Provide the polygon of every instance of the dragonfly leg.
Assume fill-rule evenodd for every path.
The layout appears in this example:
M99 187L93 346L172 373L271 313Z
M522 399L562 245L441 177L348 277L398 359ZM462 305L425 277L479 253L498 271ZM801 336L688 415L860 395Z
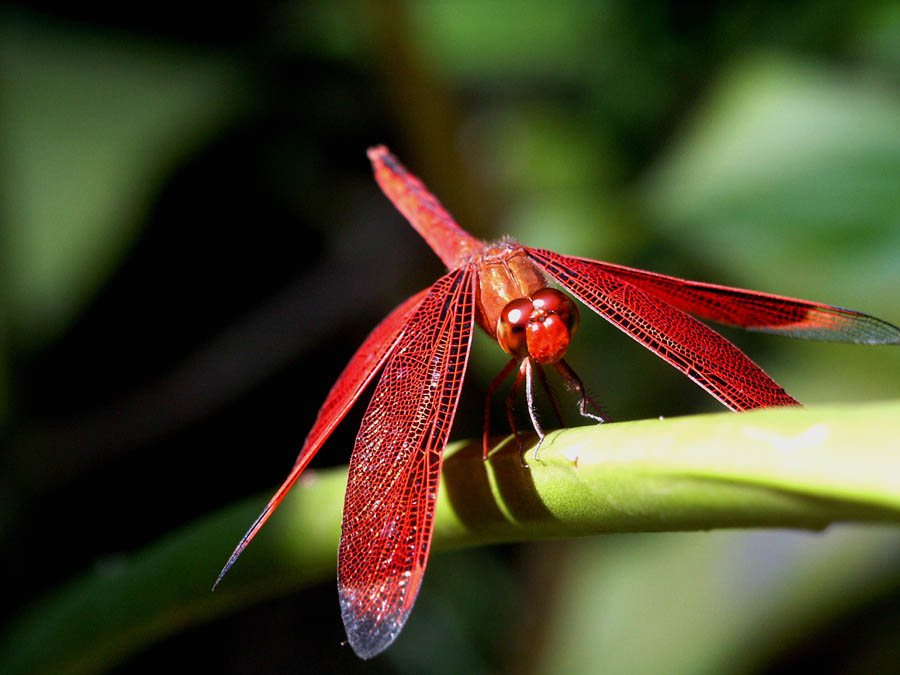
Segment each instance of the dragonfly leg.
M483 459L488 459L489 449L490 421L491 404L493 396L499 387L517 364L518 359L512 358L494 379L491 383L487 391L485 403L483 443Z
M532 361L531 357L526 357L523 361L520 367L520 378L523 372L525 376L526 396L527 407L533 427L538 436L538 442L535 448L534 457L536 461L540 461L538 454L545 435L539 423L534 405ZM524 467L524 454L520 452L520 460Z
M574 370L563 360L561 360L553 364L557 370L564 379L570 388L576 392L579 398L579 412L584 417L592 419L600 423L610 422L611 419L603 407L598 404L587 392L581 380ZM597 412L597 414L590 413L587 408L589 403Z
M516 441L519 453L520 463L523 467L527 466L524 461L524 454L523 445L515 421L514 408L516 393L521 386L522 382L525 377L525 366L521 364L512 387L506 399L506 407L508 422ZM522 363L528 360L527 357Z
M556 415L561 427L567 427L560 407L556 397L550 388L545 373L541 364L537 363L535 365L535 370L541 383L553 406Z

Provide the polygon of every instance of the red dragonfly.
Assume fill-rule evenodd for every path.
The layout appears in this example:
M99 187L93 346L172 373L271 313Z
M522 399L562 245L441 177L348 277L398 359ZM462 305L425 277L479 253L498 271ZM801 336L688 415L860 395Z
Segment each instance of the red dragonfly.
M290 473L237 546L217 580L217 584L274 511L307 465L379 370L384 369L362 421L351 458L344 506L338 564L338 586L341 610L349 642L360 658L371 658L390 646L408 618L422 581L430 549L442 456L457 406L475 323L495 339L512 358L489 388L488 398L514 369L518 371L506 405L512 428L518 438L511 412L515 393L524 380L529 413L539 437L543 437L532 403L533 374L544 384L542 365L553 365L577 392L582 414L603 422L606 418L563 358L580 319L575 303L560 291L548 287L548 277L615 326L669 363L734 411L799 403L735 346L692 316L747 329L809 339L870 344L900 344L900 329L872 316L823 304L673 277L524 246L509 238L487 245L461 229L426 187L382 145L368 150L377 182L396 207L422 235L450 271L433 284L402 303L375 328L349 362L328 395ZM485 457L488 449L485 421Z

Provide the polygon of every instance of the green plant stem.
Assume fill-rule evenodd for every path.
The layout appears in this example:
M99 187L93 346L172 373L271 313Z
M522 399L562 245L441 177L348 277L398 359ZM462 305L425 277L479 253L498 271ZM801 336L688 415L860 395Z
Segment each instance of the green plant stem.
M603 533L765 527L821 529L837 521L900 522L900 402L825 409L771 409L736 415L728 413L577 428L549 434L540 450L540 462L527 452L528 468L521 467L515 445L506 438L484 463L479 442L456 443L447 452L434 536L434 550L486 543L580 536ZM31 608L6 633L0 653L0 671L7 673L81 673L102 671L144 647L183 628L334 576L346 468L307 473L214 594L209 586L237 539L261 508L268 495L242 503L190 525L139 552L103 562Z

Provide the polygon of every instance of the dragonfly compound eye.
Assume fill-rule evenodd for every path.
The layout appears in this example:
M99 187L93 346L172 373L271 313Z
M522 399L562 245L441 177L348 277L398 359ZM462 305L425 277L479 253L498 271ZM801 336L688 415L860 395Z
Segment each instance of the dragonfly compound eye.
M578 327L580 320L579 312L573 301L561 292L554 289L545 288L538 291L531 296L533 308L526 332L527 351L538 363L551 364L563 358L570 342Z
M502 310L497 322L497 338L501 347L510 355L522 358L528 354L526 330L534 308L530 299L526 298L519 298L509 302Z

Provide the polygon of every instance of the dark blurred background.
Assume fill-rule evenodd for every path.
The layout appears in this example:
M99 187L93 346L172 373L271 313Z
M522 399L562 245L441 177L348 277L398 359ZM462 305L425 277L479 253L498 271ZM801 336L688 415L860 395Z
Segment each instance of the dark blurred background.
M290 466L329 387L365 334L394 306L441 275L442 265L374 185L365 148L385 142L438 196L464 227L485 240L509 234L531 245L708 281L821 300L900 321L900 6L895 2L479 2L259 2L236 6L161 1L150 3L5 2L0 11L0 419L3 458L0 527L5 565L4 622L60 584L229 504L277 485ZM119 673L155 672L175 662L219 672L790 672L803 665L827 672L900 671L900 538L884 529L841 527L822 535L771 532L607 537L579 542L502 547L435 556L409 626L385 656L365 665L340 644L343 634L333 582L183 632L120 665ZM569 359L616 420L722 410L703 391L598 318L586 314ZM863 401L897 397L900 350L792 341L723 330L804 404ZM506 359L496 346L478 337L452 438L479 434L483 391ZM346 463L361 411L341 426L316 459L316 467Z

